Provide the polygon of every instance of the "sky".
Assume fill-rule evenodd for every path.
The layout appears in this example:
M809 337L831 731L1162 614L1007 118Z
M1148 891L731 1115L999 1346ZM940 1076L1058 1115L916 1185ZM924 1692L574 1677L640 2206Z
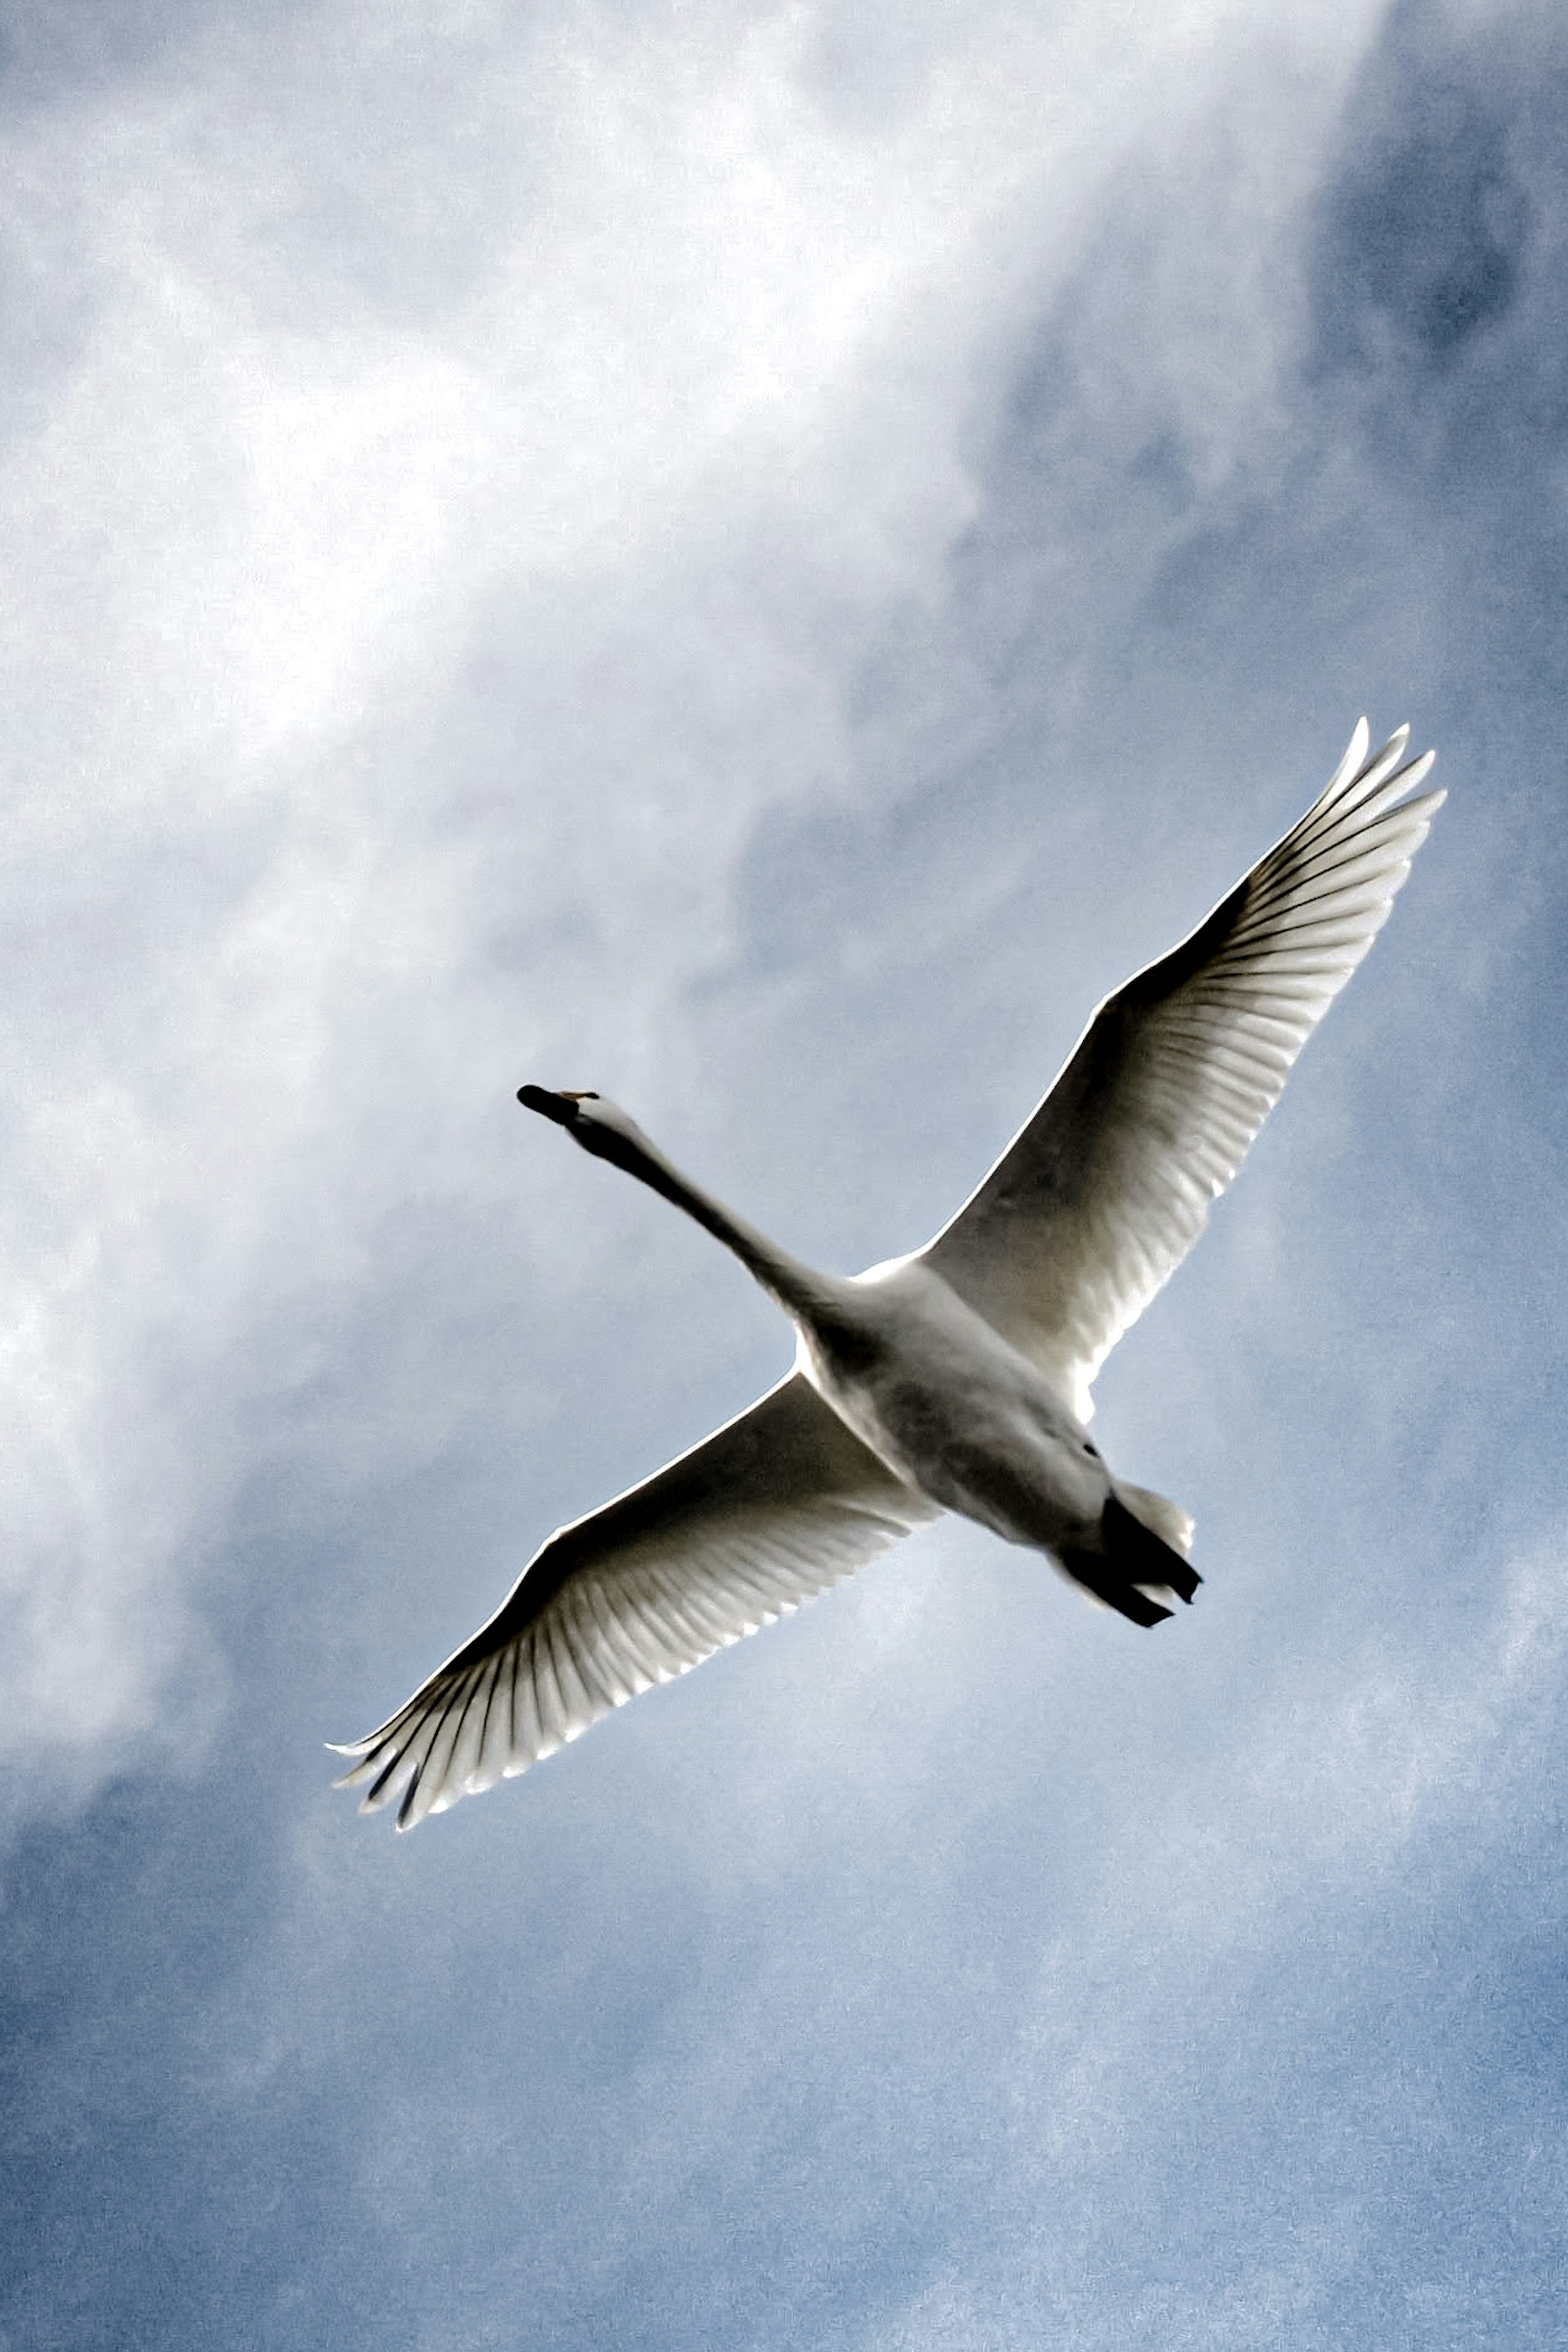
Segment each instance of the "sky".
M1546 0L1173 0L1171 6L342 0L33 0L0 14L0 655L5 717L0 1742L0 2352L204 2347L768 2352L1329 2352L1520 2347L1552 2339L1563 2272L1568 1527L1563 1475L1568 603L1568 26ZM538 1542L748 1402L790 1360L781 1318L707 1236L516 1108L523 1079L613 1094L691 1171L799 1255L845 1272L925 1240L1041 1095L1096 998L1183 935L1321 788L1361 711L1436 745L1449 799L1373 955L1315 1039L1205 1239L1100 1376L1096 1437L1116 1467L1196 1514L1199 1602L1152 1637L1080 1602L1040 1560L948 1520L528 1774L401 1839L333 1790L323 1742L367 1731L491 1610Z

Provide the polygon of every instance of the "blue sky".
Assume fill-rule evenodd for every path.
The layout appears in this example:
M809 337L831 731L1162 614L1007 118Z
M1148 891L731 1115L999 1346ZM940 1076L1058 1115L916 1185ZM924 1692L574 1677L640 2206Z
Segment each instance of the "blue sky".
M18 7L0 27L7 856L3 1797L5 2352L132 2344L963 2352L1503 2347L1548 2341L1563 2263L1564 1055L1562 713L1568 674L1568 37L1546 5L1057 7ZM1101 1376L1097 1435L1116 1465L1197 1514L1199 1605L1147 1640L980 1532L944 1522L796 1618L621 1713L546 1767L399 1840L332 1791L321 1742L366 1730L487 1613L539 1539L738 1409L788 1360L777 1317L707 1238L516 1110L521 1078L609 1090L689 1168L800 1254L847 1270L923 1240L1047 1083L1094 999L1185 930L1321 786L1361 710L1437 745L1449 799L1383 940L1314 1044L1203 1244Z

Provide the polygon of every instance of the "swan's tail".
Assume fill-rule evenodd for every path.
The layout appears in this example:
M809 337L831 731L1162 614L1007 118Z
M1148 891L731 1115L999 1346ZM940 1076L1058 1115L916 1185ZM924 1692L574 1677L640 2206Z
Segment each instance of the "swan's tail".
M1185 1561L1190 1559L1195 1522L1190 1515L1165 1497L1118 1478L1115 1483L1116 1495L1125 1509Z
M1189 1516L1162 1496L1119 1482L1119 1490L1107 1499L1101 1522L1102 1549L1096 1552L1074 1551L1062 1557L1068 1573L1093 1596L1140 1625L1152 1626L1174 1613L1166 1598L1190 1602L1201 1580L1186 1560L1194 1524Z

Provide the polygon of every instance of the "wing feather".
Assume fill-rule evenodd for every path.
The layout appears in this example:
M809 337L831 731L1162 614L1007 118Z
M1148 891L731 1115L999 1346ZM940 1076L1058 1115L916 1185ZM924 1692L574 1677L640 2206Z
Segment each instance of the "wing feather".
M922 1255L930 1265L1066 1389L1083 1419L1093 1408L1089 1388L1106 1355L1191 1248L1275 1100L1307 1037L1369 949L1444 794L1416 793L1434 755L1406 762L1408 729L1400 729L1372 759L1363 719L1322 795L1184 943L1102 1003L1050 1092L967 1202Z
M494 1617L376 1731L338 1751L355 1759L339 1785L364 1787L363 1810L378 1809L401 1792L399 1829L524 1770L631 1696L685 1672L719 1649L789 1612L938 1512L882 1466L798 1374L792 1374L732 1422L637 1487L550 1538Z

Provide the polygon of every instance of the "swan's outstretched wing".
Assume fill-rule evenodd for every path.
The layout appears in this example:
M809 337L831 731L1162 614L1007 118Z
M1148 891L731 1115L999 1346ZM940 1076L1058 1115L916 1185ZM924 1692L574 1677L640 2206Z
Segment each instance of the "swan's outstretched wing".
M1306 1038L1369 949L1444 794L1400 799L1426 778L1433 754L1402 767L1409 730L1402 728L1371 761L1364 719L1323 795L1180 948L1132 979L1100 1005L1051 1091L965 1205L922 1255L956 1291L1065 1387L1085 1419L1089 1384L1108 1352L1186 1255L1276 1099Z
M680 1673L828 1588L938 1510L886 1470L798 1373L792 1373L748 1410L645 1482L548 1538L496 1615L374 1733L337 1751L359 1759L339 1786L368 1784L363 1810L381 1807L403 1786L399 1829L522 1771L630 1697Z

